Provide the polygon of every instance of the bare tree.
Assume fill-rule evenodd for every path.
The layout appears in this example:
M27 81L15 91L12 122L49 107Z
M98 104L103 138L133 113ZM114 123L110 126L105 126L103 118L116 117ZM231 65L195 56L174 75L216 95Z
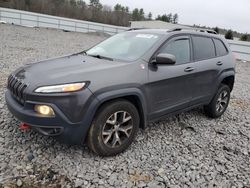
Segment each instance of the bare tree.
M177 13L173 15L172 23L177 24L178 22L179 17Z
M88 5L85 0L0 0L0 6L3 7L12 8L22 10L47 14L78 19L103 23L124 26L129 26L129 22L132 20L136 20L140 21L141 20L152 19L152 15L150 12L147 16L142 8L137 8L132 11L132 14L129 10L129 7L119 4L115 5L114 9L111 7L106 5L102 5L99 0L90 0Z

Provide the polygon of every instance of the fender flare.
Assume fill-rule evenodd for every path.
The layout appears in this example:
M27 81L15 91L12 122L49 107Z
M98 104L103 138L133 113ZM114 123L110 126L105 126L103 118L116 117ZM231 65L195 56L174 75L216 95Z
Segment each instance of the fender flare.
M210 98L209 100L210 102L213 98L215 94L216 92L217 94L218 87L219 89L221 83L226 77L233 76L235 77L235 70L233 69L227 69L229 70L222 71L219 75L216 80L217 80L215 84L215 87L213 87L213 94Z
M230 77L231 76L235 77L235 70L234 69L230 69L230 70L223 71L219 76L218 80L217 78L218 82L216 84L216 88L218 88L223 80L227 77Z
M96 99L98 100L98 103L94 112L94 115L96 112L102 104L110 100L114 100L118 98L127 97L132 96L137 97L139 103L139 107L138 111L141 117L140 116L141 120L140 126L143 128L145 128L147 120L147 105L145 97L142 91L138 88L121 88L123 89L112 90L106 91L96 95Z

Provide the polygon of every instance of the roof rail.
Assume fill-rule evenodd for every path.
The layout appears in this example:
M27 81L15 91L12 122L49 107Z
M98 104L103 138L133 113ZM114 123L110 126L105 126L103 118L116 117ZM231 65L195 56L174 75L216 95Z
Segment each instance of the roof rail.
M127 31L140 30L144 29L146 28L129 28Z
M168 31L168 32L181 31L186 30L190 30L199 32L203 32L213 34L219 34L215 31L210 29L198 28L174 28L169 30Z

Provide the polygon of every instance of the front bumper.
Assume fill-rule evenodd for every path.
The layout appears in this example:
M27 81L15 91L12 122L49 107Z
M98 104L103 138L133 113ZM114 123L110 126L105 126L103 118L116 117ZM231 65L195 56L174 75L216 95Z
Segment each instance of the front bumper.
M40 102L34 101L26 101L24 106L20 105L13 97L10 91L8 89L5 94L5 99L9 110L16 118L25 123L30 125L30 126L38 131L43 134L49 136L55 136L61 141L68 144L72 145L76 145L83 144L89 128L91 124L93 116L92 116L93 108L91 111L91 106L89 106L90 110L88 110L82 120L78 122L73 122L66 116L64 114L55 104L51 103ZM55 112L55 117L44 117L38 114L33 110L35 104L43 104L51 106ZM93 100L93 104L97 101Z

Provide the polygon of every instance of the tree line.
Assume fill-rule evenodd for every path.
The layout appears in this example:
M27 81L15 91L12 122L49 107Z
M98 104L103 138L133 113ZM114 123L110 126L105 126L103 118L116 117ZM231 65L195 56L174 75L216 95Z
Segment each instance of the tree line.
M218 28L220 27L215 27L214 30L215 31L219 34L220 34L224 35L226 39L233 40L235 36L236 37L240 39L238 40L245 41L250 41L250 35L246 34L248 33L245 34L239 33L230 29L229 30Z
M136 8L132 10L127 6L117 4L113 7L101 3L100 0L90 0L88 4L83 0L0 0L0 7L12 8L14 9L23 10L40 13L51 15L64 17L83 20L96 22L114 25L121 26L129 26L131 21L154 20L153 16L151 12L145 13L144 8ZM243 41L250 41L250 34L245 34L239 33L235 31L218 28L219 27L211 28L202 25L203 29L204 28L214 29L218 33L225 35L225 38L230 39L236 37ZM159 15L154 19L176 24L177 22L178 24L179 16L177 13L171 13L167 14ZM200 27L201 26L193 25L195 27Z
M159 20L172 23L177 24L178 22L179 17L177 13L174 14L171 13L169 14L158 15L156 19L157 20Z
M233 32L230 28L230 30L227 30L226 34L225 32L225 38L231 40L233 40L236 34L238 36L239 40L244 41L250 41L250 35L246 33L244 34L240 34L234 31Z
M215 31L219 34L224 35L225 38L230 40L234 40L234 38L237 38L242 41L250 41L250 35L246 33L240 33L236 31L234 31L230 29L225 29L217 27L212 28L204 26L197 25L193 25L193 27L202 28L211 29Z
M153 16L150 11L147 15L143 8L136 8L132 10L127 6L124 6L120 4L117 4L113 7L106 5L102 4L99 0L90 0L88 4L83 0L0 0L0 6L3 7L40 13L70 18L83 20L96 22L114 25L121 26L129 26L130 21L135 21L152 20ZM168 22L178 23L178 15L171 13L156 17L157 19Z

